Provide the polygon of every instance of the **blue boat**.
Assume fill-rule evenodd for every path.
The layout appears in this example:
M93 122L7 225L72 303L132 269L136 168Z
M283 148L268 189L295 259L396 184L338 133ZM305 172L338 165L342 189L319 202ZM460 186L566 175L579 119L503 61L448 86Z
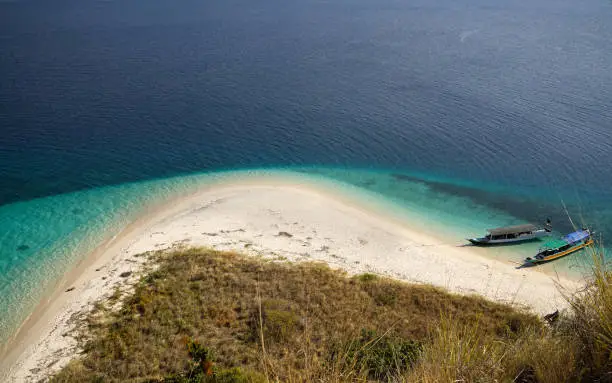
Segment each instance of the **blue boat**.
M575 232L570 233L560 238L551 240L543 245L539 250L537 254L534 258L529 257L524 260L527 265L531 265L543 263L558 259L582 249L593 244L594 243L591 232L587 229L583 229Z

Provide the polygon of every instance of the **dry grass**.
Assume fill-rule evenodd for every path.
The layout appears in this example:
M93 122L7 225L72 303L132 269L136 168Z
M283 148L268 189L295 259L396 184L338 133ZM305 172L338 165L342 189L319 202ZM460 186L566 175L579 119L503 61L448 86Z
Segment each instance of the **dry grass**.
M458 325L450 319L445 318L440 321L440 326L435 330L432 341L427 344L417 365L402 379L407 382L528 382L554 383L578 380L575 364L575 355L572 339L559 336L552 336L548 330L535 328L525 329L519 336L512 339L502 339L483 334L479 329L478 324Z
M575 314L563 316L554 327L547 327L533 315L477 297L454 295L433 287L407 284L369 274L351 277L320 264L295 264L268 261L204 249L184 249L169 253L155 253L150 255L160 267L142 279L132 295L101 304L89 317L82 341L85 352L52 379L56 382L257 382L277 381L300 382L356 382L379 381L434 382L518 382L611 381L612 341L612 276L603 263L595 263L592 283L580 294L569 298ZM108 308L121 299L119 311Z
M605 262L603 246L598 249L591 250L592 268L591 274L584 289L578 293L567 298L572 308L571 313L559 324L559 331L574 338L575 345L578 349L578 363L585 379L591 379L603 382L612 382L612 271Z
M439 326L435 329L432 341L425 346L422 356L419 362L411 372L405 381L432 382L448 382L463 381L468 382L481 381L485 378L490 378L490 381L496 381L501 374L502 370L501 360L504 352L501 342L491 341L491 337L481 335L478 325L474 324L457 325L452 318L444 318L439 321Z
M214 360L216 376L233 376L222 381L343 381L393 380L407 373L421 356L423 345L431 344L431 336L442 316L453 316L452 324L467 329L478 323L477 337L511 342L529 328L539 328L542 324L533 316L481 298L453 295L433 287L405 284L369 274L351 278L320 264L291 264L266 261L202 249L187 249L167 254L159 253L151 255L160 265L159 269L142 279L133 295L124 298L121 309L115 312L105 309L98 310L89 317L83 355L54 377L55 382L117 381L159 381L169 377L186 376L186 372L194 370L194 361L185 344L193 341L211 351L210 361ZM469 346L479 340L467 340ZM228 369L239 368L230 374Z
M479 331L477 322L464 326L443 318L431 339L426 345L417 365L404 377L404 381L415 382L538 382L545 383L568 382L612 382L612 273L604 260L602 248L592 250L592 270L588 283L579 293L566 297L572 309L562 314L559 320L549 327L535 327L524 330L515 339L505 340L488 336Z

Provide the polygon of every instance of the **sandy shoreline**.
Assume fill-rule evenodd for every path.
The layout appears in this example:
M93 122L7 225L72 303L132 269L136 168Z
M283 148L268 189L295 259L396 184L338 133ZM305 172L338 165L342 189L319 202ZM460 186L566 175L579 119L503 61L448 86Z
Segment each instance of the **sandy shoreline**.
M36 309L10 346L0 365L0 380L12 382L37 381L60 368L76 354L76 340L70 335L76 318L89 310L96 301L111 294L118 285L127 288L144 266L145 258L134 256L146 251L166 249L176 245L207 246L222 250L237 250L248 254L299 261L323 261L353 273L373 272L412 282L433 284L455 292L480 294L494 300L527 306L539 313L547 313L565 306L556 282L569 289L578 288L578 283L567 280L556 281L550 276L531 269L516 270L510 264L483 257L483 249L459 247L424 231L417 223L403 222L367 207L333 190L314 185L305 185L297 180L262 177L240 181L225 181L206 187L194 194L180 197L149 212L101 246L66 275L52 295Z

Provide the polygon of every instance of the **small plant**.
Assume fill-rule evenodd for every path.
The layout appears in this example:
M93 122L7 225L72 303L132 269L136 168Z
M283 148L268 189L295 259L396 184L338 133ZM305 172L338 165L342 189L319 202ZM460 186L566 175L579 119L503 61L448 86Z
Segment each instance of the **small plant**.
M366 273L358 275L355 277L361 282L365 283L374 281L378 279L379 277L375 274L369 273Z
M199 373L201 373L207 376L211 376L213 373L213 368L212 355L210 351L206 348L197 342L192 339L188 339L187 344L188 353L194 363L193 369Z

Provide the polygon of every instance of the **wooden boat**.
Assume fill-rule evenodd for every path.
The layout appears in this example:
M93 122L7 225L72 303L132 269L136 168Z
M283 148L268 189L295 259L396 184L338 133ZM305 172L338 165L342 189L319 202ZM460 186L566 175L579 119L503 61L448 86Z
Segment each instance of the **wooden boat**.
M528 224L504 227L487 230L487 235L479 238L471 238L467 240L476 245L487 245L506 244L529 241L543 237L550 236L552 232L552 226L549 219L542 228L532 224Z
M582 249L593 244L594 242L591 236L591 232L587 229L583 229L566 235L561 238L552 240L544 244L539 250L537 255L533 258L529 257L525 259L525 265L531 265L543 263L558 259Z

